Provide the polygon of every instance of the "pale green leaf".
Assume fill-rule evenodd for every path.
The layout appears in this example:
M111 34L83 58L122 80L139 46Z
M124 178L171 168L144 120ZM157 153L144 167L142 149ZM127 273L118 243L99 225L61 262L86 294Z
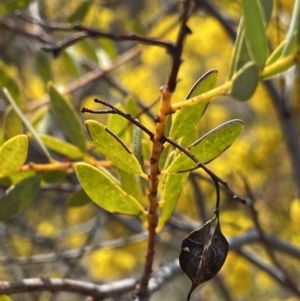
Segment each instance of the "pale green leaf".
M81 122L76 112L73 107L59 92L51 82L49 85L49 94L52 108L57 118L61 124L70 140L75 145L84 153L86 150L85 136Z
M10 139L4 143L0 149L0 176L5 176L15 171L21 166L23 165L26 160L27 156L28 146L28 140L26 135L19 135Z
M182 108L175 113L170 132L170 139L176 140L186 134L195 127L201 118L208 104L208 100L195 105ZM215 87L216 82L217 78L217 70L213 69L204 74L194 85L191 90L187 95L186 99L199 95L210 90Z
M240 120L232 120L217 127L206 134L190 146L189 145L188 150L193 154L194 154L199 161L205 164L209 163L223 153L227 149L229 148L239 135L243 128L243 122ZM196 167L196 163L184 154L180 153L173 161L172 163L166 171L163 171L163 173L176 173Z
M263 69L267 58L268 46L266 31L263 9L260 0L242 0L242 6L244 14L245 32L245 36L250 56L254 62L258 65L261 70Z
M133 197L138 200L140 197L140 190L138 182L136 177L138 177L136 175L129 173L126 172L122 170L119 170L120 180L121 184L121 188L127 193L131 195Z
M3 221L7 220L23 211L35 198L39 190L39 185L40 181L38 177L31 177L22 181L16 185L11 188L7 193L0 201L0 220Z
M19 135L23 133L23 127L22 122L19 117L15 111L12 107L9 107L6 111L5 113L3 131L4 129L4 136L5 140L7 140L17 135Z
M297 43L296 38L296 32L294 32L294 33L287 48L286 47L286 39L285 41L284 41L280 44L278 46L271 54L268 58L266 62L266 66L267 66L275 62L282 56L283 56L283 51L286 48L286 53L285 51L285 55L291 54L294 50L295 51Z
M104 209L112 213L126 214L139 216L145 222L147 213L145 211L138 201L119 187L113 180L100 170L92 166L85 163L77 163L75 167L76 173L80 183L87 194L95 203Z
M159 206L161 209L161 213L159 217L157 231L160 231L171 216L176 206L178 198L182 188L184 185L186 181L189 174L187 171L186 173L176 174L170 174L166 175L165 181L163 185L161 201L159 202Z
M289 54L291 47L293 43L293 36L295 32L297 33L296 38L298 41L297 41L299 44L299 39L300 33L298 32L300 25L300 0L296 0L294 3L293 11L291 21L289 25L289 27L286 38L286 41L282 54L284 56L288 54Z
M259 71L257 65L252 62L248 62L247 64L236 73L232 80L232 84L231 88L230 95L234 98L241 101L245 101L249 99L253 94L255 91L259 81Z
M121 140L120 140L111 132L103 125L98 122L91 120L87 120L86 123L89 133L94 144L97 150L117 167L127 172L140 175L147 178L147 175L145 175L137 159Z
M83 158L83 154L78 147L65 141L59 139L49 135L44 134L40 134L40 136L42 140L48 148L57 153L67 158L69 158L74 160Z

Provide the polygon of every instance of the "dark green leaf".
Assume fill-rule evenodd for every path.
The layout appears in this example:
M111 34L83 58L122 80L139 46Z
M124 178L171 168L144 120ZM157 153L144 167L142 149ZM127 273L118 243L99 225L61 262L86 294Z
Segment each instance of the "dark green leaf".
M241 101L245 101L247 100L252 96L255 91L259 81L259 71L257 65L252 62L249 62L242 68L236 73L232 80L232 85L230 93L232 97L236 99Z
M67 49L61 53L61 58L63 62L63 64L66 69L68 73L71 77L77 78L79 77L81 72L80 70L80 66L78 60L75 56L70 49Z
M79 189L79 190L71 194L69 198L68 198L66 203L67 205L67 207L79 207L83 206L92 202L92 201L90 198L83 189Z
M264 15L260 0L242 0L242 5L244 14L245 32L245 36L250 56L254 62L258 65L261 70L264 68L265 62L267 58L268 47L264 16Z
M39 185L40 181L38 177L31 177L22 181L15 186L12 187L7 193L0 201L0 220L3 221L7 220L23 211L35 198L39 190Z
M264 16L266 27L269 25L272 15L273 5L273 0L261 0L261 2L263 10Z
M201 118L208 104L208 101L207 101L191 106L185 107L179 110L175 113L170 132L170 138L176 140L191 131L197 124ZM199 95L210 90L215 87L216 82L217 78L217 70L210 70L205 74L196 82L187 96L186 99Z
M87 194L95 203L104 209L112 213L126 214L139 216L145 222L147 214L143 208L136 199L124 191L106 174L100 170L90 165L83 163L77 163L75 167L76 173L80 183Z
M190 146L188 148L189 151L194 154L199 161L205 164L209 163L223 153L227 149L229 148L239 135L243 128L243 122L240 120L232 120L217 127L209 132L194 143ZM177 173L195 167L197 164L184 154L180 153L173 161L167 170L161 173Z
M78 114L71 105L58 91L52 83L50 83L49 88L49 94L52 108L57 118L61 124L69 138L84 154L86 150L85 136Z
M40 50L36 52L35 63L36 69L39 75L40 75L46 85L49 81L53 81L53 77L52 68L47 55L44 51L40 51Z
M67 20L67 22L72 23L77 21L82 22L84 18L87 14L90 8L93 3L93 0L83 0L85 1L81 1L81 3L77 8L70 16Z
M129 149L125 145L121 140L120 140L111 132L103 125L97 122L92 120L85 121L86 122L89 133L95 146L98 151L102 154L118 168L130 173L137 174L147 179L147 175L145 175L138 161Z
M4 143L0 149L0 176L5 176L15 171L21 166L23 165L27 157L28 145L28 140L26 135L19 135L10 139Z
M14 98L16 102L16 103L20 104L21 102L20 97L20 93L18 85L16 81L9 73L6 69L7 69L7 66L0 61L0 87L6 87L9 91L13 99Z

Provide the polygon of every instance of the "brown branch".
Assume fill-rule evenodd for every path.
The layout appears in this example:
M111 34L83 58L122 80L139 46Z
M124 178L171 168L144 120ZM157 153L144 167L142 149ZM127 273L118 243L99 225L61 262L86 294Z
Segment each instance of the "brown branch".
M71 25L69 24L63 24L46 22L34 19L24 13L20 13L19 17L26 21L40 26L47 30L55 31L76 32L76 34L68 37L56 45L46 45L41 48L48 52L52 52L54 57L58 57L61 51L73 45L79 41L86 38L103 38L111 40L124 42L127 41L137 42L146 45L161 47L165 48L169 53L173 53L174 49L174 45L170 42L160 41L159 39L151 37L145 37L139 36L135 34L118 34L105 32L76 23Z
M183 8L182 13L180 19L181 23L179 33L178 31L177 41L175 45L175 47L172 53L171 52L172 58L171 68L170 71L167 86L170 91L173 92L175 91L177 82L177 78L178 72L182 62L182 58L183 46L185 38L187 34L191 34L191 31L187 25L187 22L190 16L191 10L191 0L186 0L184 1L183 2Z

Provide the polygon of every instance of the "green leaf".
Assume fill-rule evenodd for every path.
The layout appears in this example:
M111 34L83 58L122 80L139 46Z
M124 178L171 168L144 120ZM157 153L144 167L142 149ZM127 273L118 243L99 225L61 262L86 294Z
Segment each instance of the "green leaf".
M237 71L241 69L247 62L251 61L247 47L245 37L245 31L244 18L242 18L238 29L237 36L235 43L232 61L230 67L229 75L228 76L228 80L232 80L231 79Z
M38 177L31 177L22 181L16 185L12 187L4 197L0 201L0 220L3 221L7 220L23 211L35 198L39 190L39 185L40 181Z
M96 49L95 44L92 44L92 41L85 39L86 40L82 40L76 45L80 47L80 49L87 58L92 61L98 65L99 64L98 59L96 52Z
M16 102L11 95L9 91L5 88L4 87L3 92L12 106L15 111L27 128L31 133L35 139L37 143L40 147L43 152L50 162L52 162L54 161L45 146L43 142L27 117L22 111L19 107Z
M32 0L1 0L0 11L0 17L1 17L6 14L12 13L17 10L22 10L26 8Z
M90 8L93 3L93 0L84 0L86 1L81 1L81 3L77 8L70 16L67 20L68 23L72 23L77 21L82 22L84 18L87 14Z
M40 50L36 52L35 62L35 66L38 73L43 80L46 85L48 82L53 80L52 66L51 65L47 54L43 51Z
M6 87L9 91L12 96L16 101L16 103L20 104L21 102L20 97L20 93L19 88L15 79L9 74L8 70L5 70L9 67L0 61L0 87Z
M296 38L298 41L299 35L298 29L299 31L300 21L300 1L298 0L297 0L294 2L294 6L291 20L287 34L286 41L282 54L283 56L288 55L291 48L291 44L293 44L293 36L295 32L298 32L297 36Z
M48 148L57 153L67 158L69 158L74 160L81 159L83 158L83 154L78 147L74 146L74 145L54 137L49 135L44 134L40 134L40 136L42 140Z
M64 66L71 77L77 78L79 77L81 72L80 70L80 66L78 60L75 55L72 49L66 49L61 53L61 57Z
M232 120L221 125L212 130L203 136L187 148L189 151L194 154L199 161L205 164L209 163L223 153L227 149L229 148L239 135L243 128L243 121L235 119L237 120ZM196 163L184 154L180 153L173 161L166 171L161 172L164 173L178 173L178 172L190 169L196 166Z
M120 180L121 184L121 188L127 193L136 199L139 199L140 197L140 189L137 180L136 175L125 172L126 171L119 170Z
M106 124L108 129L121 139L127 142L130 137L130 132L132 129L132 125L123 117L117 114L109 114L107 119L107 123ZM124 111L124 107L120 104L119 103L114 106L121 111Z
M145 222L147 213L146 212L136 199L121 189L113 180L100 170L92 166L85 163L77 163L75 167L76 173L80 183L87 194L95 203L104 209L112 213L126 214L139 216Z
M189 174L187 171L186 173L176 174L168 174L163 185L161 201L159 202L159 206L161 209L161 213L159 217L157 229L157 231L160 231L171 216L176 206L178 198L182 188L184 185L186 181Z
M26 160L27 156L28 146L28 140L26 135L19 135L10 139L4 143L0 149L0 176L5 176L15 171L21 166L23 165Z
M97 150L117 167L129 173L137 174L147 179L147 175L145 175L138 161L129 149L125 145L121 140L120 140L111 132L103 125L95 121L91 120L87 120L86 123L89 133L94 144Z
M171 216L175 208L182 188L190 172L185 173L177 174L169 174L165 176L162 189L162 195L161 200L159 204L161 211L158 222L158 231L160 231ZM194 127L192 130L180 139L180 146L186 147L192 143L196 138L196 130ZM179 155L180 151L176 148L175 156Z
M7 140L17 135L19 135L23 133L23 127L22 122L19 117L13 109L12 107L9 107L6 111L5 113L3 129L4 131L4 136L5 140Z
M79 207L83 206L92 202L92 201L90 198L83 189L79 189L79 190L71 194L69 198L68 198L66 203L67 207Z
M257 65L252 62L248 62L247 64L236 73L232 80L232 84L231 88L230 95L234 98L241 101L245 101L249 99L253 94L255 91L259 81L259 71Z
M12 300L9 296L5 295L0 295L0 301L12 301Z
M242 0L242 6L244 14L245 32L245 36L250 56L254 62L258 65L261 70L264 68L265 62L267 58L268 47L264 16L263 9L262 9L260 0Z
M177 111L176 111L170 132L170 139L176 140L186 134L194 128L197 124L201 118L208 104L208 101L191 106L185 107ZM217 78L217 70L213 69L204 74L194 85L191 90L187 95L186 99L199 95L210 90L215 87Z
M49 85L49 94L52 108L57 118L61 124L70 140L85 154L86 151L85 135L78 115L74 109L67 101L58 91L51 82Z
M27 170L19 172L17 171L8 175L4 177L0 177L0 184L4 187L8 187L12 185L15 185L20 182L28 178L32 177L36 175L36 172L33 170Z
M273 4L273 0L260 0L261 2L262 7L264 15L264 18L265 22L267 28L269 24L272 16Z
M285 48L286 44L286 40L277 46L277 47L271 54L268 58L266 62L266 66L270 65L275 62L282 56L283 56L283 49ZM296 32L294 32L294 33L291 40L289 44L289 46L286 50L285 55L288 55L295 51L297 43L296 38Z

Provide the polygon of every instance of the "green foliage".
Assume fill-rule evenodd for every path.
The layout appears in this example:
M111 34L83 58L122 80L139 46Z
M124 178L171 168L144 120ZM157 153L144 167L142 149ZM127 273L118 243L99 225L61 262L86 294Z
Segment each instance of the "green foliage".
M72 249L85 251L109 246L106 250L101 249L84 258L82 265L86 277L101 282L118 277L140 276L140 266L146 247L144 242L130 241L133 231L148 230L149 204L149 175L153 162L149 160L153 145L151 136L123 117L113 113L94 115L80 113L81 107L104 110L92 101L97 96L136 120L154 134L157 124L153 121L158 112L159 87L166 84L169 70L169 57L161 47L136 46L132 43L93 37L70 43L54 61L50 54L39 49L42 40L60 45L76 32L77 21L85 26L117 34L125 34L135 29L149 37L161 37L165 41L176 41L178 14L171 11L163 16L156 13L167 8L159 1L142 1L138 4L117 2L98 5L98 1L82 1L76 0L63 7L60 1L36 2L43 18L54 26L67 21L65 31L41 29L35 24L21 23L18 29L5 29L1 42L0 85L4 93L1 118L0 179L1 188L0 219L11 236L25 236L21 238L8 237L3 244L13 256L47 255L57 245L57 259L61 252L69 257L62 261L62 271L69 262L79 262ZM233 239L246 234L255 226L249 207L256 209L264 231L290 241L296 249L300 246L298 225L300 202L294 191L295 177L291 171L294 164L289 147L300 139L288 140L292 132L299 133L299 122L293 115L299 112L296 77L287 83L287 91L280 89L284 86L272 79L273 84L283 97L289 91L290 99L274 111L270 96L260 84L267 78L281 76L281 82L285 77L285 71L299 63L299 1L286 1L278 8L273 0L243 0L218 2L221 12L236 22L240 19L235 43L231 46L228 36L218 22L208 14L194 14L187 23L193 34L187 37L176 90L171 99L175 109L168 112L165 135L183 147L228 183L234 192L247 197L247 188L256 197L255 206L240 207L225 190L221 192L221 218L224 235ZM195 223L200 224L199 212L208 218L214 209L215 189L212 182L203 171L193 170L196 184L190 181L190 170L196 168L196 163L162 137L164 149L160 156L157 195L157 229L161 244L156 244L156 263L177 259L178 249L173 249ZM234 300L277 300L294 301L292 293L238 253L230 252L223 269L224 287L228 286ZM17 24L22 20L8 14L17 9L24 9L33 1L3 1L0 5L0 15ZM282 256L281 260L290 274L298 276L295 266L300 261ZM268 260L266 250L260 244L246 247L262 260ZM201 287L200 297L211 301L216 290L209 285ZM20 265L24 273L37 275L41 272L29 260L27 265ZM12 248L14 238L20 247L27 240L30 251L24 255ZM64 277L61 270L53 268L40 274L46 277ZM13 278L12 272L4 264L0 266L0 279ZM90 225L100 214L101 226L95 225L95 241ZM285 29L277 34L278 24L273 20L277 9L279 27ZM171 300L183 300L182 295L173 293ZM295 127L289 132L280 132L286 125ZM194 184L200 187L199 194L194 193ZM1 253L0 262L9 262L5 259ZM114 214L130 215L126 217L113 216ZM241 181L239 174L245 176L245 182ZM24 225L24 229L15 230L19 225ZM291 22L285 22L291 12ZM203 197L203 207L197 208ZM121 247L113 252L110 247ZM9 298L1 294L0 300ZM95 210L96 205L105 210ZM278 119L273 112L280 112Z
M88 131L95 146L98 151L102 154L116 166L121 169L127 172L140 175L140 176L147 177L144 173L138 161L131 151L127 147L123 142L114 135L111 131L101 124L97 122L92 120L86 121Z
M49 94L52 108L57 118L61 124L70 140L84 153L86 150L85 135L80 121L78 115L74 109L67 101L58 91L53 84L49 83Z
M267 56L268 48L267 39L263 9L261 5L261 0L246 1L248 0L242 0L242 5L244 14L245 28L245 36L250 56L254 62L258 65L260 69L263 69Z
M191 151L196 157L201 162L205 164L209 163L223 153L227 149L228 149L240 134L243 128L243 122L240 120L232 120L217 127L206 134L199 139L188 147L187 149ZM173 161L164 173L176 173L184 171L193 168L197 164L184 154L180 153Z
M175 140L183 136L193 130L200 120L206 109L208 105L208 101L189 107L185 107L181 109L176 112L174 118L170 132L170 137ZM196 82L187 96L186 99L190 98L208 91L215 87L217 79L217 70L211 70L205 74Z
M236 99L241 101L245 101L249 99L253 94L255 91L259 81L259 71L257 65L252 62L249 62L243 66L235 75L232 80L232 85L230 93L232 97Z
M95 203L103 208L108 211L112 213L126 214L139 216L145 222L146 214L143 208L138 202L138 201L121 189L113 179L100 170L87 164L83 163L77 163L76 166L76 173L79 180L82 186L86 193Z
M25 161L27 157L28 141L27 136L25 135L19 135L10 139L3 144L0 149L0 176L5 176L10 174L15 171L24 164Z
M33 202L39 190L39 184L40 180L39 177L30 177L26 179L13 186L1 200L0 205L0 220L5 221L18 214L30 205L31 202Z

